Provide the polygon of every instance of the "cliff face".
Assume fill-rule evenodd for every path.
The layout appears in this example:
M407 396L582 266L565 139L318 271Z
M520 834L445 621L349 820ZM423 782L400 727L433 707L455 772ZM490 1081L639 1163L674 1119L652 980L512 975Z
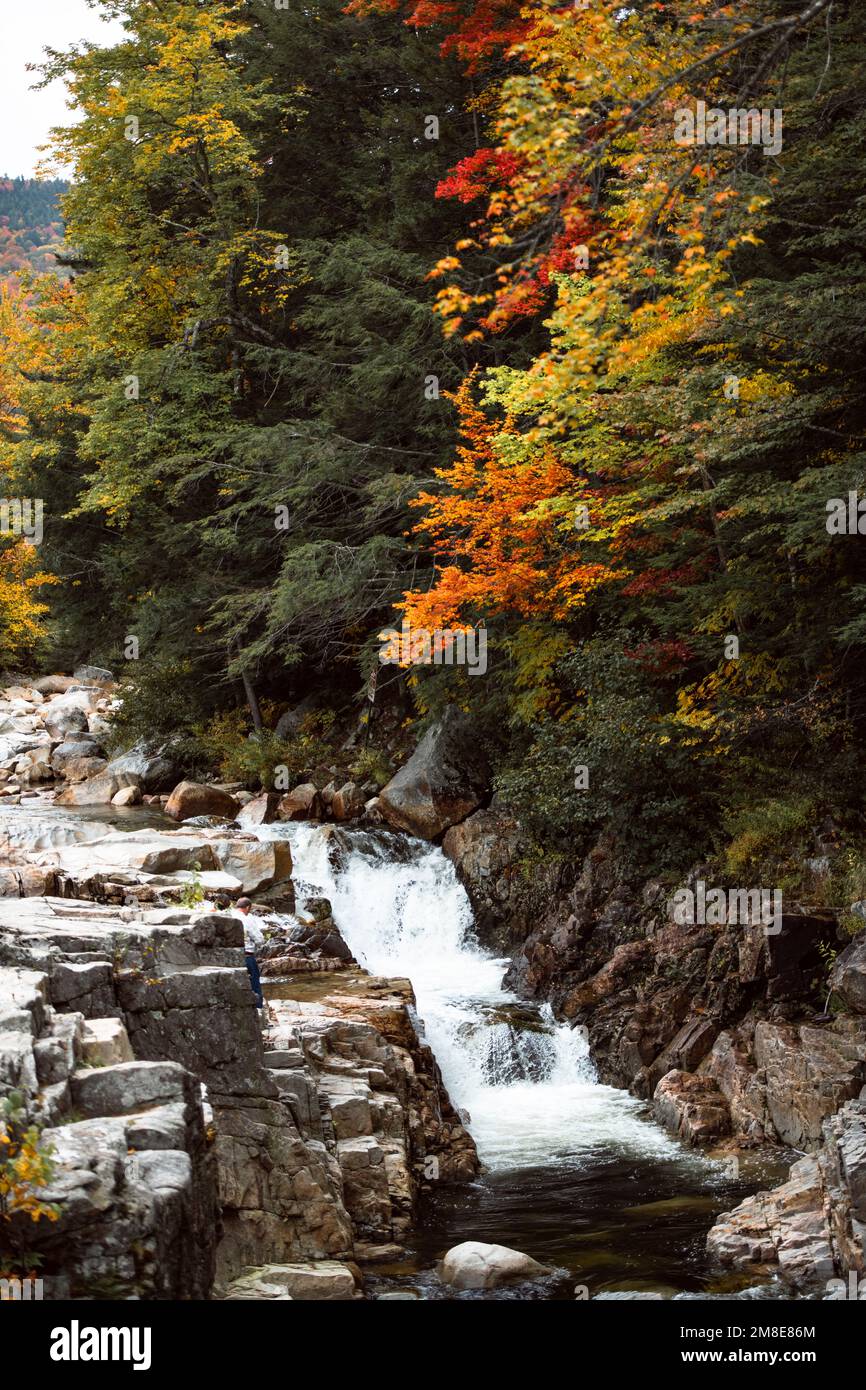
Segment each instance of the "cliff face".
M866 1104L866 943L839 930L835 913L791 908L770 923L739 919L729 911L721 922L677 921L670 908L671 887L634 881L611 839L604 836L577 871L553 865L528 878L519 868L520 830L506 813L484 810L449 832L444 845L482 918L489 940L504 944L520 936L505 982L521 996L550 1002L557 1016L585 1027L600 1079L653 1102L655 1117L689 1145L722 1144L731 1151L769 1142L815 1156L792 1168L791 1182L777 1193L761 1194L721 1221L710 1238L710 1251L725 1264L768 1266L801 1287L864 1268L863 1185L866 1181L866 1150L861 1142ZM835 1013L822 1013L829 984L834 987ZM828 983L825 960L841 952ZM813 1259L801 1253L806 1246L822 1253Z
M41 1198L58 1206L58 1220L33 1227L47 1296L202 1298L210 1295L356 1297L362 1280L356 1263L403 1239L425 1184L464 1180L478 1170L474 1147L447 1099L436 1064L410 1021L411 992L405 983L374 981L352 966L353 994L305 1006L279 1001L264 1037L243 963L240 923L232 917L173 909L146 911L65 899L0 901L0 1095L21 1091L53 1148L54 1177Z

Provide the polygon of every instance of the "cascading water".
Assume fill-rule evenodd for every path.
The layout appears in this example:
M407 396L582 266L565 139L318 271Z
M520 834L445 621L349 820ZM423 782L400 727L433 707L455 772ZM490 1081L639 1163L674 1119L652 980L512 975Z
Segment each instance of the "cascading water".
M411 978L418 1002L419 1021L443 1071L452 1100L465 1114L484 1166L482 1177L467 1185L431 1189L425 1197L402 1270L376 1276L384 1288L409 1282L427 1298L445 1297L434 1264L451 1246L467 1239L496 1241L525 1251L546 1264L564 1268L595 1297L628 1297L630 1291L684 1291L694 1296L715 1287L704 1253L706 1233L715 1214L781 1177L781 1171L731 1177L721 1165L684 1150L644 1116L640 1101L597 1082L582 1031L555 1024L549 1010L519 1001L500 987L505 964L477 945L469 902L450 863L438 848L397 834L284 823L259 828L259 837L291 840L299 899L323 896L331 900L337 925L359 960L374 974ZM97 826L97 814L37 807L35 821L29 809L16 808L0 821L0 839L48 846L90 840L104 828L129 829L165 823L148 808L105 808L105 819ZM559 1283L552 1293L546 1285L531 1296L572 1297ZM771 1288L745 1289L742 1296L774 1296ZM509 1297L500 1289L484 1297Z
M583 1031L555 1024L548 1008L535 1010L501 988L506 962L484 951L473 938L471 906L450 862L437 847L384 832L352 832L312 826L279 824L260 828L262 838L290 838L300 898L322 895L330 900L337 925L358 960L375 975L409 977L415 989L419 1016L454 1103L465 1111L483 1163L492 1171L589 1162L607 1148L625 1154L669 1156L680 1151L664 1132L641 1118L639 1101L597 1082Z

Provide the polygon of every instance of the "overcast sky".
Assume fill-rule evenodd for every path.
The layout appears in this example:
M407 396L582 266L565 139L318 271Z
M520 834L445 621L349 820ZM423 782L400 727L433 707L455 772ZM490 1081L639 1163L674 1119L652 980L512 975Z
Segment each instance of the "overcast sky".
M38 75L27 71L27 64L41 62L45 44L61 50L82 39L105 43L124 33L119 24L105 24L99 17L100 7L93 9L83 0L0 0L0 175L32 175L39 158L37 147L45 142L52 126L67 123L70 114L66 104L66 89L64 83L54 83L44 90L32 91L29 87Z

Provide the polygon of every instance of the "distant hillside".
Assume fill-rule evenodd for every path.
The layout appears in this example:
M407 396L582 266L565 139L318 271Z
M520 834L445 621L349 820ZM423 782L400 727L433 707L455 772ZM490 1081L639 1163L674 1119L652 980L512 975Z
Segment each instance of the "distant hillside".
M62 180L40 181L35 179L1 177L0 182L0 282L6 281L18 271L29 267L37 271L56 271L58 267L52 253L63 243L63 223L58 201L69 185Z

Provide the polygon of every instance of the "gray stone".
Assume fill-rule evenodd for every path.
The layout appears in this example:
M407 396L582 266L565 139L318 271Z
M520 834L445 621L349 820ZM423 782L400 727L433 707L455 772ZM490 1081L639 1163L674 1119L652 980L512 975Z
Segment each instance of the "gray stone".
M451 826L465 819L480 806L489 786L489 768L470 720L454 707L449 707L442 719L427 732L408 761L380 793L378 809L391 826L429 840L435 840Z
M74 675L74 682L85 685L109 685L115 683L115 677L112 672L104 668L84 664L76 669Z
M178 770L176 762L167 746L163 745L152 747L143 741L138 741L132 748L112 758L107 770L114 774L128 774L135 777L142 792L153 793L170 792L177 782Z
M473 1290L490 1289L505 1284L535 1279L551 1274L552 1270L523 1253L505 1246L474 1241L468 1241L451 1248L442 1260L441 1277L444 1283L461 1290Z
M858 1015L866 1015L866 929L855 938L852 944L840 953L835 962L830 977L830 984L847 1006Z
M152 1107L184 1099L190 1079L184 1068L174 1062L133 1061L74 1073L71 1084L74 1104L83 1114L93 1116L112 1116L129 1114Z

